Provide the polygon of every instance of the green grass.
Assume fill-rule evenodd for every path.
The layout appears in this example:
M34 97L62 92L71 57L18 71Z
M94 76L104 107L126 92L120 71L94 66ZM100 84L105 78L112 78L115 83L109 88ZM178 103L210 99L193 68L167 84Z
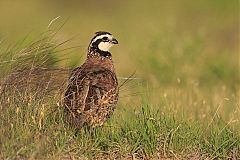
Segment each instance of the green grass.
M230 3L226 0L214 1L191 1L187 0L163 2L157 1L147 1L89 2L78 1L74 2L52 1L35 2L31 1L12 2L2 0L0 4L0 17L1 21L0 38L0 159L102 159L146 158L153 159L232 159L240 157L240 103L239 40L237 36L239 32L238 15L239 6L237 0ZM99 30L108 30L118 39L120 44L112 50L116 70L120 83L124 82L120 77L127 77L136 71L135 78L124 85L120 90L120 99L114 114L104 126L89 133L86 129L79 132L65 124L62 103L62 99L70 67L74 68L82 63L86 54L87 46L93 33ZM49 28L45 31L51 19L59 15L62 17L53 22ZM69 21L62 27L61 25L70 14ZM7 8L13 8L10 14ZM38 34L41 30L46 32Z
M226 159L234 155L235 157L239 156L240 140L238 133L234 132L226 123L219 118L215 119L210 126L197 121L190 121L182 119L178 119L169 112L162 113L162 109L154 110L144 101L141 106L131 110L125 110L119 109L103 128L98 128L91 133L86 130L81 132L77 132L64 124L63 107L57 105L57 101L48 100L47 102L30 103L17 107L15 103L7 106L9 108L3 108L3 112L1 124L1 158L20 158L57 159L65 157L71 157L78 158L82 157L94 158L105 157L114 158L127 157L134 154L138 157L154 157L161 156L169 157L186 158L196 154L197 158L213 158ZM117 106L122 108L133 106Z
M0 105L1 109L0 134L0 154L1 158L55 159L64 158L125 158L129 157L148 158L195 158L199 159L212 158L225 159L233 157L239 157L240 142L238 121L239 109L239 101L235 95L231 95L231 97L221 99L222 95L228 95L227 90L220 90L225 93L218 94L217 88L212 87L214 93L209 93L198 85L193 83L191 88L179 83L171 87L164 87L160 89L164 93L157 101L158 103L154 105L154 96L158 91L153 88L144 89L144 84L140 84L132 90L140 90L138 103L124 103L122 98L114 115L102 128L97 128L91 133L86 129L81 131L76 131L65 124L62 104L62 95L68 71L57 67L62 64L61 57L56 58L55 52L61 51L58 44L53 43L53 38L56 34L47 34L24 46L24 51L19 46L13 53L12 48L1 54L3 59L8 60L1 64L2 74ZM129 84L126 85L122 92L124 93ZM7 59L6 56L12 56ZM222 111L227 113L222 114Z

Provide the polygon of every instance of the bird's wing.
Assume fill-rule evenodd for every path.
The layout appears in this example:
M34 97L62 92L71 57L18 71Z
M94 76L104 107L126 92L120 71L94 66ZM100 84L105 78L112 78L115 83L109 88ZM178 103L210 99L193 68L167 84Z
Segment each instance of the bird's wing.
M117 86L118 84L117 79L115 73L114 73L111 71L101 67L96 67L94 68L90 68L85 70L86 72L86 77L90 80L89 87L89 91L86 100L85 106L85 110L93 109L97 109L101 106L103 102L106 103L108 103L108 98L111 94L115 94L116 91L117 93Z
M115 93L117 89L117 79L115 73L111 72L111 71L101 67L94 67L90 66L88 67L84 66L86 67L81 67L74 70L73 71L71 75L69 80L69 84L67 90L65 94L65 105L70 111L75 112L81 113L84 111L91 109L95 109L99 107L103 101L108 101L107 97L111 94Z
M73 70L69 78L69 83L67 87L67 89L65 93L64 100L65 108L72 112L77 112L81 113L84 109L86 98L88 94L89 88L89 81L85 75L84 74L84 67L82 66Z

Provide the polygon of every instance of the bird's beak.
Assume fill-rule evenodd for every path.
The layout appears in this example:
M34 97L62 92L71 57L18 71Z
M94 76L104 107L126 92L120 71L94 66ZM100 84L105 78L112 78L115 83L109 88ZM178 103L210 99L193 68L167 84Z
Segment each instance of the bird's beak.
M113 38L111 42L111 43L115 44L119 44L118 43L117 39Z

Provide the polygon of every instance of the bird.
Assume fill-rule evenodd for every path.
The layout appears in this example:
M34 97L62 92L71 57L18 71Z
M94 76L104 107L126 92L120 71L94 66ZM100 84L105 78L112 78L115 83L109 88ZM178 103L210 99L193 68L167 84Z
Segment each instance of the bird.
M109 119L113 113L116 107L118 101L119 95L118 80L115 71L114 64L112 59L112 55L109 50L114 45L118 44L118 40L114 38L112 34L108 32L104 31L96 32L94 36L90 42L87 53L87 57L84 63L79 67L73 69L68 80L68 84L64 96L64 106L65 119L68 124L73 127L77 129L81 129L85 126L92 128L99 127L103 125L105 121Z

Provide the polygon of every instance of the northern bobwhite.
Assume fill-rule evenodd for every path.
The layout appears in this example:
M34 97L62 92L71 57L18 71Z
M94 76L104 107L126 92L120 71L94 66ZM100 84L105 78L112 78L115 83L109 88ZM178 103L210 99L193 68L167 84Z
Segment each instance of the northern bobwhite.
M104 32L96 32L89 45L88 49L87 58L83 64L79 67L73 70L70 76L67 89L65 93L64 102L66 117L66 121L72 126L76 128L80 128L86 126L93 128L98 126L102 126L105 121L112 115L117 103L118 99L119 92L118 85L118 81L115 72L112 56L109 50L113 45L118 44L118 41L108 32Z

